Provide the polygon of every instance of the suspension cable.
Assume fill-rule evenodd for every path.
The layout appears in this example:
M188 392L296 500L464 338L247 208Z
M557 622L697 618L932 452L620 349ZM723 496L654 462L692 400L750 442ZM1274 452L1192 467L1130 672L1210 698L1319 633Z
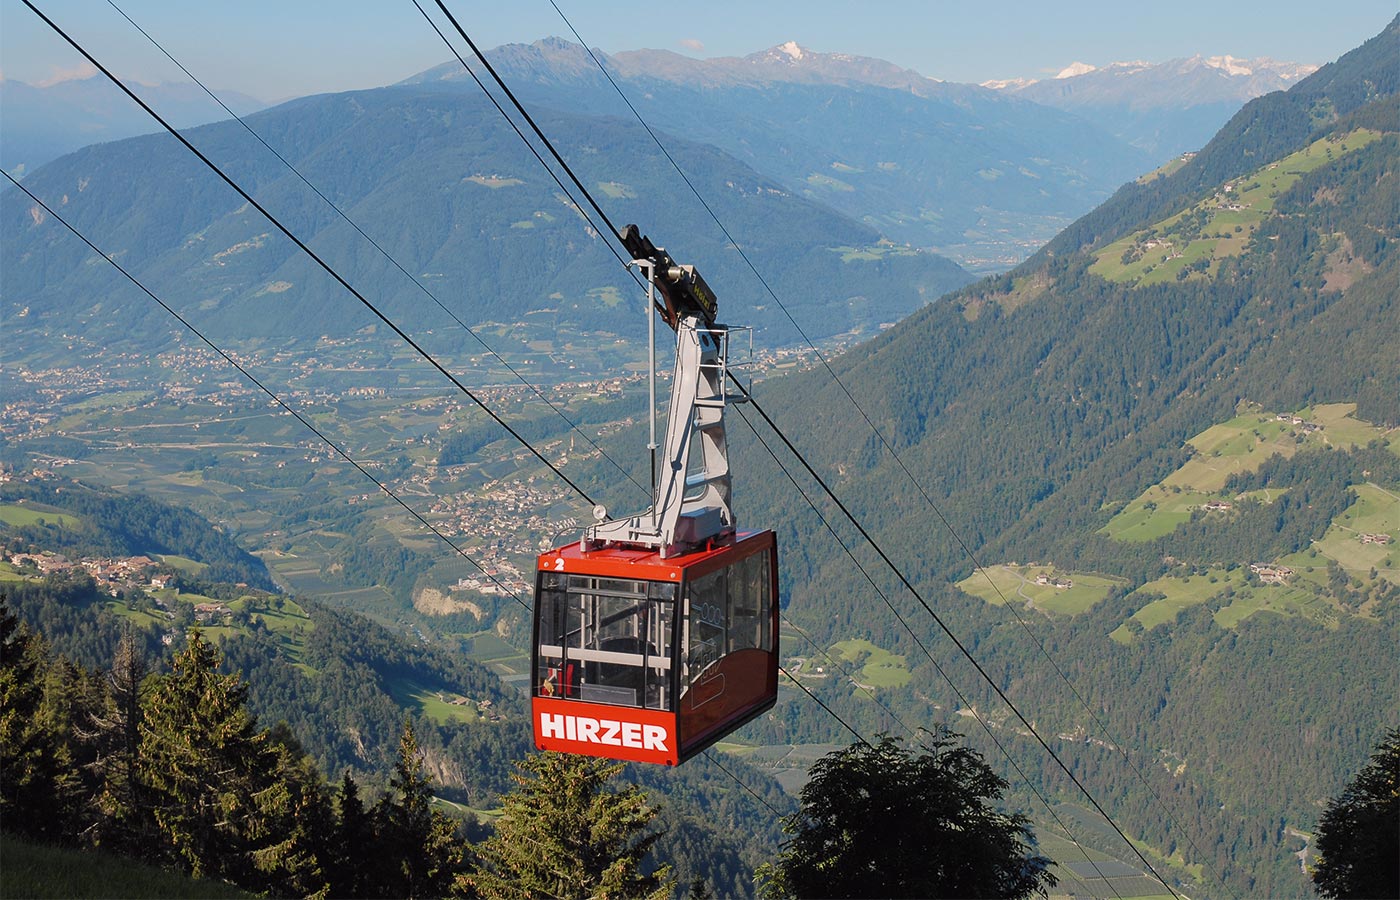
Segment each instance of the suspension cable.
M821 351L810 338L719 217L587 43L555 0L548 1L612 87L666 158L769 294L774 299L801 336L889 454L975 568L1001 597L1003 609L1008 610L1103 733L1107 734L1169 819L1174 822L1161 797L1148 781L1141 769L1128 755L1125 742L1118 740L1108 726L1087 702L1024 619L1010 604L975 554L852 394ZM1205 858L1188 831L1185 836L1199 857Z

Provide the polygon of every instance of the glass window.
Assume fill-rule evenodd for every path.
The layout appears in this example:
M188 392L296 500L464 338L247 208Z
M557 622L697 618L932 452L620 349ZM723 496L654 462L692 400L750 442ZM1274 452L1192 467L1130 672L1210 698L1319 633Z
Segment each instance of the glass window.
M772 632L773 606L776 600L772 593L773 574L771 554L765 551L750 558L753 565L746 578L750 595L754 600L756 611L756 646L765 651L772 652L774 644L774 637Z
M722 569L714 573L695 579L688 588L687 649L683 690L703 678L707 669L716 663L728 652L726 619L728 611L727 588L727 570Z
M767 558L762 554L755 554L735 564L730 582L730 618L729 641L730 650L763 648L763 629L761 619L762 598L764 591L760 580L763 560Z
M645 676L646 682L644 706L654 709L670 709L672 697L672 669L674 620L676 585L663 583L651 583L650 588L650 603L645 629L647 637Z
M539 638L536 692L540 695L577 699L593 702L666 709L671 705L671 655L676 586L658 583L545 573L540 576L538 596Z
M564 688L564 648L567 642L565 638L566 600L563 577L552 573L541 573L537 592L538 644L538 665L535 682L535 692L542 696L561 696Z

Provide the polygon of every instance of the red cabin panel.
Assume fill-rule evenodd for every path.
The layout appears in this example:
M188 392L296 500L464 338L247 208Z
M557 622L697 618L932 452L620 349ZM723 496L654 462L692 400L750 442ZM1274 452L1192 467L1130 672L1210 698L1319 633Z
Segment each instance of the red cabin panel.
M678 764L773 706L777 696L778 610L776 542L772 532L745 532L729 544L663 560L655 551L621 548L585 551L576 543L541 554L538 561L532 678L532 713L536 745L543 749L643 762Z
M676 715L672 713L602 704L538 697L532 698L532 712L537 746L541 749L641 762L674 765L681 761Z

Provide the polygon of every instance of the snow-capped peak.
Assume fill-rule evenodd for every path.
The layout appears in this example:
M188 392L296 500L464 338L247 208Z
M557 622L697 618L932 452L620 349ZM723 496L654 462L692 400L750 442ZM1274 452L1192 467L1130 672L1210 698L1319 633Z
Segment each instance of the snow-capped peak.
M1248 76L1254 74L1253 69L1243 64L1249 61L1226 55L1206 58L1203 61L1206 66L1223 70L1227 74L1233 76Z
M1010 90L1015 91L1036 83L1036 79L1029 79L1022 77L1007 79L998 79L981 82L979 86L993 90Z
M1053 76L1057 79L1066 79L1086 74L1091 72L1096 71L1097 67L1086 63L1076 61Z
M804 51L795 41L788 41L777 47L778 50L786 54L795 61L803 59Z

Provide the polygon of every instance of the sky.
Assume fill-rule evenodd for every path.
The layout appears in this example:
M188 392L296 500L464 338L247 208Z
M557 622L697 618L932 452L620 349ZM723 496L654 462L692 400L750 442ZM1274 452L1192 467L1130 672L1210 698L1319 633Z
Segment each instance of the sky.
M1397 13L1394 0L1352 0L1322 5L1306 0L1173 0L1168 4L1119 0L987 0L980 2L885 0L876 5L820 0L708 0L684 3L658 0L645 4L607 0L554 0L589 46L612 52L642 48L670 50L694 57L742 56L792 40L812 50L882 58L930 77L959 82L1048 77L1076 60L1096 65L1122 60L1162 61L1199 54L1322 64L1377 34ZM210 87L241 92L265 101L390 84L449 59L449 53L410 0L114 0L119 6ZM148 84L188 80L104 0L31 0L118 75ZM90 68L19 0L0 0L0 75L37 85L91 73ZM483 48L555 35L574 39L551 0L444 0L470 35ZM435 0L418 0L445 26Z

